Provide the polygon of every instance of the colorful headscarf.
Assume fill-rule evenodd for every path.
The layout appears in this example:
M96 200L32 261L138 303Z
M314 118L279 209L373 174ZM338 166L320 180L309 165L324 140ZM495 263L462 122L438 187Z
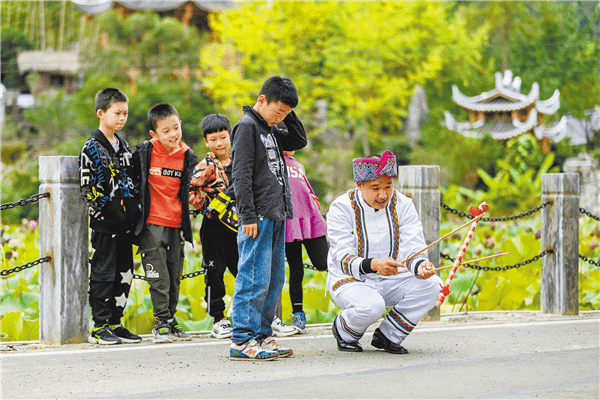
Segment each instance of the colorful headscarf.
M389 151L385 151L381 157L382 158L372 157L366 157L353 159L353 170L354 180L357 182L367 182L378 178L382 176L395 177L397 176L397 164L395 155Z

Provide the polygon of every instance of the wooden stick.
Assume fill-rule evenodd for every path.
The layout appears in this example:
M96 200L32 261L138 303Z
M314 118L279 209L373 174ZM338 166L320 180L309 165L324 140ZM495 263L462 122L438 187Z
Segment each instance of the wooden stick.
M465 261L460 263L459 265L472 264L472 263L480 261L497 257L507 255L510 253L498 253L500 254L496 254L476 259ZM434 269L434 271L442 270L450 268L454 265L452 264L446 266Z
M459 231L465 227L478 220L485 215L485 212L481 213L483 214L477 216L464 224L445 235L438 239L419 251L415 253L400 263L405 263L409 261L416 256L420 254L436 244L447 238L453 234Z

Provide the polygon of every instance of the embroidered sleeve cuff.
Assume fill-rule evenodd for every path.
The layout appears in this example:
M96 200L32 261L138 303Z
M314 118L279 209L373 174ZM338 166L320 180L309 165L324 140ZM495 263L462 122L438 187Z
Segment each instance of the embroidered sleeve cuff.
M361 274L373 273L374 272L371 268L371 266L372 258L366 258L362 260L359 271L360 271Z
M413 273L416 277L420 279L418 275L418 268L421 263L428 260L426 258L422 256L418 256L409 261L409 268Z

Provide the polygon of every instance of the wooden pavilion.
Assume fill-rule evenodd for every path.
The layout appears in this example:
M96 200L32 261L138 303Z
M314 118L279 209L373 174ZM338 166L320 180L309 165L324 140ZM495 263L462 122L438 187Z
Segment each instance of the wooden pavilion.
M537 139L543 141L547 146L549 141L558 142L568 135L567 119L564 115L557 124L546 126L546 116L555 114L560 106L560 93L558 88L548 100L539 100L539 84L534 82L528 94L521 94L521 79L513 76L511 70L505 70L504 75L498 71L495 76L496 80L495 88L476 96L470 97L462 93L455 84L452 88L454 102L469 113L469 122L458 122L450 112L445 111L445 124L447 128L467 137L482 138L487 135L499 140L506 140L528 132L534 134Z
M116 1L112 0L72 0L77 9L89 16L93 16L106 11L110 9L115 8L121 15L126 16L139 11L151 10L157 13L162 17L172 17L177 19L187 26L196 26L199 31L206 32L210 30L208 24L208 16L210 12L219 11L235 6L233 0L195 0L191 1L181 0L120 0Z

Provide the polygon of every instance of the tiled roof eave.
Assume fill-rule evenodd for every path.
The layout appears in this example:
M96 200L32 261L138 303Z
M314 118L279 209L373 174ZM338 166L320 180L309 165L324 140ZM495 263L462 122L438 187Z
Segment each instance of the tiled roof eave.
M530 93L526 96L519 94L518 99L515 103L504 104L486 103L484 102L500 93L507 97L516 97L515 93L503 90L494 89L490 91L474 97L470 97L463 94L455 84L452 88L453 92L452 99L460 106L468 110L489 112L498 111L507 111L520 110L528 107L535 103L535 102L539 96L539 85L535 82Z
M515 119L512 122L514 128L508 131L499 132L489 131L484 129L487 124L482 121L478 121L474 123L462 122L457 122L455 118L450 113L446 111L445 116L446 127L464 136L474 138L483 138L487 133L493 138L499 140L503 140L512 138L533 129L536 125L537 121L537 116L531 117L526 122L515 124Z
M557 88L552 96L546 100L535 100L535 106L538 111L543 114L553 114L559 109L561 104L560 101L560 92Z
M543 125L535 127L535 134L538 139L542 139L544 137L548 138L555 142L560 142L567 134L567 117L563 116L558 124L550 128L547 128Z

